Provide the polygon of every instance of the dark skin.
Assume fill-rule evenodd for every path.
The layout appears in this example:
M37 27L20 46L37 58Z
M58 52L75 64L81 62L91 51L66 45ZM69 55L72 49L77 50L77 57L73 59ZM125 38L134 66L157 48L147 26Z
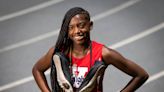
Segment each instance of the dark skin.
M124 57L118 52L105 46L102 49L102 56L103 60L106 64L115 66L117 68L127 74L131 76L132 76L132 78L128 84L120 91L122 92L133 92L143 84L148 78L148 74L143 68L136 64L132 61ZM90 39L90 32L92 28L93 24L93 22L88 20L84 14L76 14L71 20L69 25L68 36L73 42L72 49L72 55L75 57L79 58L83 57L88 53L91 51L88 48L91 40ZM38 62L34 65L33 70L33 74L36 81L38 85L42 92L50 92L50 88L48 86L44 73L49 67L50 69L50 64L54 49L54 47L53 47L46 53L48 54L44 55L40 60L39 58Z

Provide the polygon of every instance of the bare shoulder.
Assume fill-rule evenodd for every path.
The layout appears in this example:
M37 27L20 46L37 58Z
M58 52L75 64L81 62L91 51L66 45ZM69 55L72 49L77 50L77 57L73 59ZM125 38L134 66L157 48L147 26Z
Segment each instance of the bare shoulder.
M55 48L53 47L51 47L45 55L46 56L42 56L44 57L46 62L48 62L46 61L50 62L53 56L53 55Z
M48 60L52 58L54 51L54 49L56 48L53 47L49 48L49 49L44 56L41 57L44 58L46 60Z
M47 55L52 57L53 53L54 53L55 47L54 46L52 47L48 50Z
M44 71L48 69L50 67L51 61L54 51L54 47L51 47L46 54L41 57L36 63L34 66L34 68L40 70L40 71Z
M102 56L105 63L109 64L113 64L115 62L113 61L124 60L125 59L120 53L113 49L109 48L105 46L102 48Z
M103 46L102 51L102 56L105 57L109 55L111 50L111 49L105 46Z
M102 48L102 57L103 57L103 61L108 64L112 64L109 61L111 60L109 60L109 57L111 57L110 53L111 54L111 49L105 46L103 46L103 48ZM107 62L108 61L108 62Z
M113 56L113 54L119 53L114 50L106 46L103 46L102 50L102 54L103 58L108 58Z

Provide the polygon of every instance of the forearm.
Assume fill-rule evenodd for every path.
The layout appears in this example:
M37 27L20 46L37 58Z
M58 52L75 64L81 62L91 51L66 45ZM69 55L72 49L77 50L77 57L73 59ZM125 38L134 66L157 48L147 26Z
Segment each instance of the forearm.
M148 79L148 75L146 75L142 77L136 77L132 78L132 80L120 91L123 92L133 92L137 89Z
M38 86L41 90L43 92L50 92L50 88L49 87L45 76L44 73L39 71L35 69L33 69L33 75L36 82Z

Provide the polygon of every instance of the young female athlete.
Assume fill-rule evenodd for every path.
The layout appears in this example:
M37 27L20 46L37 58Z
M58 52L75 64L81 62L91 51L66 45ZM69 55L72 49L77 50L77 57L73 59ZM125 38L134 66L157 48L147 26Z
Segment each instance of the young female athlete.
M97 42L90 39L90 32L93 26L93 22L90 19L90 17L89 12L79 7L74 7L67 12L64 18L56 44L54 47L50 48L46 55L40 58L33 68L33 75L38 85L42 92L56 92L58 87L62 89L63 91L68 92L103 92L102 88L104 71L108 65L112 65L129 75L133 77L129 82L121 91L122 92L133 92L143 84L148 78L148 73L142 68L141 67L130 60L125 58L121 54L114 50L109 48L102 44ZM44 73L49 67L54 68L51 64L55 65L55 74L51 72L51 80L52 84L58 83L56 86L52 85L52 89L51 91L47 83Z

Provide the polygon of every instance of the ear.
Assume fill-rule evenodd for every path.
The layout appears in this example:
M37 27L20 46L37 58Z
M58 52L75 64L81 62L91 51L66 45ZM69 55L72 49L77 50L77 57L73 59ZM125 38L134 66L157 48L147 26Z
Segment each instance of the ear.
M93 28L93 21L90 21L90 30L94 29Z

